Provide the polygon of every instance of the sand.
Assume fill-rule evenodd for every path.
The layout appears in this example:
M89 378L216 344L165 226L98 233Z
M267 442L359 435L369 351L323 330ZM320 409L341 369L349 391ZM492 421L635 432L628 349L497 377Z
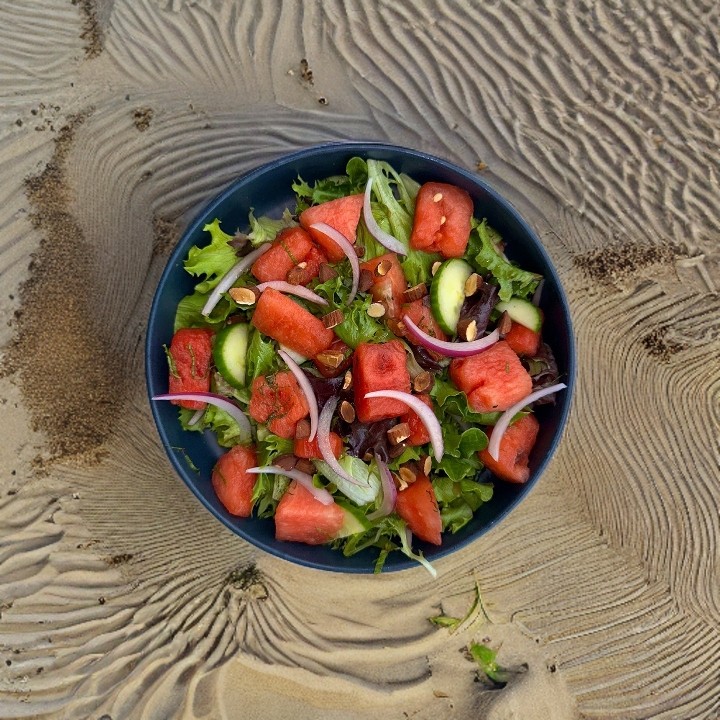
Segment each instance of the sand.
M233 3L224 1L38 2L0 6L0 343L3 349L0 401L4 418L0 481L0 717L66 718L515 718L717 718L720 665L720 611L717 429L720 419L718 210L717 13L703 6L524 3ZM237 175L293 149L328 140L381 139L431 152L478 172L508 197L538 230L569 294L579 349L579 387L565 441L537 487L506 521L472 546L438 563L437 582L420 570L372 577L348 577L300 568L262 554L221 527L176 478L157 439L146 397L143 370L144 332L153 291L176 239L198 209ZM518 670L504 689L489 689L465 651L473 641L497 648L500 664ZM485 610L452 633L427 621L438 612L464 615L478 585Z

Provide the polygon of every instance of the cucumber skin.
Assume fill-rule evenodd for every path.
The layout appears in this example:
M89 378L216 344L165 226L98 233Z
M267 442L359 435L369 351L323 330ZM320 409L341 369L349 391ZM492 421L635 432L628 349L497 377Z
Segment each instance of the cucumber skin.
M430 291L430 304L433 315L443 331L453 336L456 332L461 309L465 298L464 291L465 282L473 271L471 266L465 261L459 258L452 258L442 263L433 280ZM447 308L448 300L448 287L457 294L451 299L454 304L458 299L457 308ZM448 317L448 310L452 313L452 317ZM445 305L446 313L442 310ZM454 268L458 269L453 273Z
M512 321L517 323L535 332L540 332L542 325L542 315L539 309L529 301L519 298L512 298L508 301L502 301L496 304L496 309L501 312L507 312Z
M218 370L225 380L234 387L241 388L245 386L246 362L246 357L249 340L249 326L243 322L224 327L216 336L213 351L213 359ZM224 352L227 345L238 343L239 354L242 354L242 361L238 363L236 359L229 359L225 357ZM238 335L244 332L244 338L235 339L230 335ZM239 370L233 370L233 365L240 365Z

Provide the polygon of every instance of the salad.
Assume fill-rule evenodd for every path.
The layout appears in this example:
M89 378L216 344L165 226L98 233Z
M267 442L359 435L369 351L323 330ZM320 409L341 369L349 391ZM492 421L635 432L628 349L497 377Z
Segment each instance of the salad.
M248 216L248 232L226 233L219 218L206 225L208 244L191 247L183 266L198 281L193 291L178 303L172 340L166 348L169 392L152 398L177 404L181 426L188 432L211 432L224 450L209 479L220 502L231 516L272 518L277 540L329 545L348 556L368 548L377 548L376 573L391 552L402 552L435 573L416 542L441 545L445 534L463 529L483 503L492 502L493 481L524 483L529 479L529 458L540 427L532 408L563 389L551 348L542 339L543 314L538 305L543 277L514 265L504 254L503 238L483 220L475 217L472 198L463 188L440 182L419 183L382 161L352 157L343 174L308 183L299 177L292 185L297 205L278 218Z

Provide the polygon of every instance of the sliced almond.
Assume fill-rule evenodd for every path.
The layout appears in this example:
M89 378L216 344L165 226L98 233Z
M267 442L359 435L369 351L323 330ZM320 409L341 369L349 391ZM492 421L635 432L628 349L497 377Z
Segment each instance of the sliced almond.
M338 276L338 272L330 265L327 263L321 263L319 267L319 274L318 276L321 283L323 283Z
M445 224L447 220L446 216L442 215L440 219L440 224L441 226Z
M425 283L420 283L405 291L402 296L402 303L410 303L427 296L428 292Z
M432 460L430 456L426 456L422 464L422 468L423 474L428 478L432 467Z
M294 468L309 475L315 475L316 469L313 463L310 459L304 458L299 458Z
M433 376L427 371L423 371L416 376L413 380L413 388L416 392L421 393L425 392L430 388L433 383Z
M440 202L443 198L443 194L439 192L433 196L433 202L438 203L436 202Z
M466 341L470 342L476 339L478 334L477 327L477 322L474 320L470 320L467 325L462 336L463 336Z
M257 299L256 291L250 288L232 288L228 291L231 297L238 305L247 305L245 306L253 305Z
M370 317L375 318L379 318L384 316L386 312L385 306L381 303L375 303L371 304L368 308L367 312Z
M410 435L410 428L407 422L403 422L391 428L386 432L389 440L392 445L396 445L408 439Z
M364 257L365 253L365 247L361 245L354 245L354 249L356 254L358 258L360 258Z
M354 422L356 415L354 407L346 400L343 400L340 406L340 414L343 419L349 424Z
M286 279L289 284L294 285L299 285L306 280L306 276L305 269L299 265L292 268L288 273Z
M385 276L389 272L392 267L392 263L388 260L382 260L377 266L375 270L376 274L380 276Z
M344 353L340 350L326 350L316 355L315 359L321 364L333 369L339 367L345 359Z
M465 297L469 297L475 294L483 282L483 278L476 273L472 273L467 279L465 283L464 289L464 293Z
M399 474L402 481L409 485L415 482L416 478L416 474L406 466L402 466L399 470Z
M343 390L347 390L351 388L352 384L352 372L349 370L347 370L344 375Z
M408 484L399 476L399 474L393 472L392 477L397 489L401 491L407 488Z
M442 263L439 261L435 261L431 267L431 272L432 276L435 276Z
M325 315L321 318L324 325L328 330L342 323L344 319L343 313L338 309L336 309L331 312Z
M310 434L310 423L308 419L302 419L297 422L295 432L295 439L302 440L308 438Z
M367 292L373 285L373 277L371 272L366 269L362 269L360 272L358 287L359 292Z
M389 449L389 453L390 458L394 459L399 457L403 454L408 444L404 441L392 446Z
M504 337L510 330L512 326L512 321L506 310L502 315L498 323L497 328L499 333L501 337Z
M278 457L274 460L273 464L285 470L291 470L296 467L297 459L295 455L291 454L286 454Z

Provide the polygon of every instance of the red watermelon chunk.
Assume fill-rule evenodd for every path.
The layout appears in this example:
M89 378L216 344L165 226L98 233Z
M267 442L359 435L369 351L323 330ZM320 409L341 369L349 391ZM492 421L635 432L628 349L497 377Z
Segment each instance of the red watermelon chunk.
M300 263L304 262L314 246L310 235L300 227L291 227L283 230L278 234L270 249L254 262L251 269L252 274L261 282L277 280L286 280L289 272Z
M364 199L362 193L332 200L308 208L302 212L299 218L301 226L309 231L315 240L322 248L331 262L339 262L345 258L345 254L334 241L321 232L311 230L310 226L316 223L325 223L345 236L351 244L355 243L357 228L362 210Z
M501 341L479 354L453 360L450 365L450 376L455 385L467 394L469 407L477 413L485 413L506 410L532 392L532 380L528 372L522 365L517 355L505 341Z
M437 501L432 484L426 476L420 475L412 484L398 493L395 511L407 524L414 535L423 540L435 545L441 545L442 521Z
M355 407L358 419L364 423L401 416L407 412L407 406L398 400L383 398L365 398L366 393L381 390L394 390L410 393L410 378L406 363L406 352L399 340L393 340L389 342L376 344L362 343L355 349L353 356L353 380Z
M293 374L289 371L284 371L268 377L262 376L255 378L252 385L250 402L248 408L248 413L256 422L266 424L269 430L280 437L294 438L297 422L310 414L306 398Z
M478 453L479 458L490 471L499 478L515 483L525 483L529 478L529 455L536 441L539 429L539 423L534 415L526 415L508 427L501 440L498 460L494 460L486 449Z
M243 517L249 517L252 509L252 495L257 476L246 472L250 468L257 466L257 457L254 447L236 445L220 457L213 470L211 478L212 485L218 498L227 511L234 516Z
M510 331L506 334L504 339L516 354L521 357L534 357L538 353L541 342L541 333L532 330L517 322L512 322Z
M342 528L345 518L345 514L342 508L335 503L325 505L315 498L307 489L293 481L283 495L277 506L274 517L275 523L275 536L277 540L301 542L312 545L318 545L326 543L334 539Z

